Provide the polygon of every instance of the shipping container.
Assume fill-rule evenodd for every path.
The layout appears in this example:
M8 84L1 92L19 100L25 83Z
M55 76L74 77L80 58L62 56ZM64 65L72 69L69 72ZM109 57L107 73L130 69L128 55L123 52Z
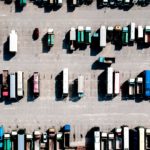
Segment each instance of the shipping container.
M73 26L70 31L70 37L69 35L70 41L70 50L75 50L75 46L76 36L76 30Z
M92 35L91 31L92 33L91 27L86 27L85 30L85 44L91 44L91 39Z
M150 44L150 26L146 26L145 28L145 32L144 41L145 43Z
M113 68L112 67L108 67L107 70L107 93L108 95L112 95L113 93Z
M47 40L48 46L53 46L54 44L54 30L51 28L49 28L48 31L48 39Z
M143 78L141 77L137 77L136 80L136 93L137 95L141 95L142 97L143 93Z
M16 99L16 77L15 73L10 73L10 98L12 99Z
M40 150L40 144L41 136L41 132L39 130L35 130L34 133L34 150Z
M105 26L101 26L100 29L100 47L105 47L106 45L106 27Z
M114 137L115 139L114 133L108 133L108 150L115 150L115 140Z
M129 96L134 96L135 94L135 80L136 79L132 78L128 80L128 86L129 84L128 92Z
M122 137L122 129L120 128L116 128L115 131L116 136L115 134L115 141L116 139L115 143L116 141L115 147L116 145L115 150L122 150L122 146L123 142Z
M4 97L8 97L9 96L9 92L8 88L9 88L8 78L8 74L9 74L8 70L3 70L2 79L2 96Z
M66 96L68 95L69 89L69 79L68 72L68 68L64 68L63 71L63 95Z
M77 41L79 44L84 43L84 27L82 26L78 26L77 39Z
M24 95L24 73L22 71L18 71L17 74L17 96L19 97L23 97Z
M122 43L123 45L127 45L129 41L129 37L128 39L129 34L128 27L123 27L122 30Z
M17 34L15 30L12 30L10 34L9 35L9 52L17 52L17 44L18 38Z

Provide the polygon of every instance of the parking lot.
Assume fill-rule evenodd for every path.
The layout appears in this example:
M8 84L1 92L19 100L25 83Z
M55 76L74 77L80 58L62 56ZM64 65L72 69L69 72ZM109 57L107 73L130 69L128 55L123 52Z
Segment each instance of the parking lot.
M67 53L67 49L65 41L65 36L71 27L77 27L78 25L91 26L93 31L99 30L100 25L114 25L118 24L123 25L128 25L131 21L136 23L136 25L150 25L150 6L145 7L135 6L127 11L107 8L97 9L95 0L92 5L86 6L84 5L70 12L67 11L66 3L57 11L44 10L44 8L39 8L28 1L27 5L22 12L15 12L15 4L5 5L1 0L0 5L0 70L8 69L11 73L20 70L25 72L25 97L18 102L4 101L0 102L0 123L3 124L8 131L17 128L17 125L20 128L25 127L30 132L38 128L42 130L48 129L50 126L54 125L58 128L66 123L70 123L72 127L72 133L76 133L76 140L81 140L80 134L85 136L88 130L94 126L100 126L102 131L107 131L115 127L125 124L129 125L129 127L134 127L140 125L147 127L150 127L150 118L149 101L136 102L135 100L122 100L122 96L121 94L109 101L99 98L98 87L98 80L104 69L94 67L94 63L98 58L100 56L116 56L116 63L112 65L113 69L120 71L121 79L121 84L131 77L135 77L145 69L150 69L150 48L142 49L137 49L137 45L135 44L131 47L126 46L119 50L115 50L115 46L109 43L101 52L89 47L83 50L79 49L70 54ZM64 67L69 67L69 81L70 86L76 78L82 73L85 77L85 97L77 101L69 96L66 100L58 101L55 96L55 77L61 72ZM28 94L28 80L35 70L40 73L41 85L40 89L41 89L40 97L33 100ZM7 39L9 34L12 29L16 30L18 34L18 51L16 55L11 56L7 54ZM49 27L54 28L55 38L55 44L50 50L46 49L43 44L43 39ZM38 27L40 31L40 37L37 41L33 41L32 37L32 33L35 27Z

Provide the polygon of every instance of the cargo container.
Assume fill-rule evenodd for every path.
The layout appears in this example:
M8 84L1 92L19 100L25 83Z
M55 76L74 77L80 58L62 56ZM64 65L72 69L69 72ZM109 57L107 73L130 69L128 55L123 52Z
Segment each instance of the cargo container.
M38 72L34 72L33 77L33 95L36 97L40 95L40 78L39 80L40 76Z
M122 127L123 133L123 150L129 150L129 127L128 126L124 126Z
M91 39L92 35L91 31L92 33L91 27L86 27L85 30L85 44L91 44Z
M10 133L5 133L4 136L4 150L12 150L12 146Z
M48 133L48 148L51 150L53 150L55 147L55 142L56 130L53 126L52 128L49 128Z
M114 94L116 95L120 93L120 75L119 71L115 71L114 74Z
M99 64L100 63L110 64L115 63L115 57L99 57L98 62L99 60Z
M64 148L69 148L70 146L70 134L71 128L69 124L66 124L64 127Z
M70 50L75 50L75 46L76 38L76 30L73 26L70 31L70 37L69 35L70 41Z
M101 150L105 150L108 149L107 146L107 133L103 132L101 134Z
M135 41L135 23L131 22L130 26L129 30L130 28L130 40L131 42Z
M145 28L145 32L144 41L146 44L150 44L150 26L146 26Z
M150 150L150 129L147 128L145 132L146 132L146 150Z
M9 89L7 88L9 88L8 84L9 86L8 79L8 73L9 75L8 70L3 70L2 81L2 96L4 97L8 97L9 95Z
M100 137L100 131L95 131L94 134L94 150L100 150L100 140L101 142Z
M33 135L31 134L26 134L26 150L33 150Z
M106 45L106 27L105 26L101 26L100 29L100 47L105 47Z
M69 89L69 79L68 72L68 68L64 68L63 71L63 95L64 97L68 95Z
M115 138L116 142L115 147L116 145L115 150L122 150L122 143L123 145L122 136L122 129L120 128L116 128L115 131L115 135L116 133Z
M143 95L143 78L141 77L137 77L136 80L136 94L139 95Z
M77 39L77 41L79 44L84 43L84 27L82 26L78 26Z
M145 79L145 84L144 82L145 88L145 97L150 97L150 70L146 70L144 71Z
M17 96L19 97L23 97L24 95L24 73L22 71L18 71L17 74Z
M12 99L16 99L16 77L15 73L10 73L10 98Z
M107 70L107 95L112 95L113 93L113 68L112 67L108 67Z
M114 133L108 133L108 150L115 150L115 140L114 137L115 139Z
M13 29L9 35L9 52L15 52L16 54L17 50L17 46L18 36L16 31L14 30ZM21 1L23 0L19 0Z
M78 76L78 94L79 98L82 98L84 95L84 77L85 76L82 75Z
M140 24L138 27L138 37L137 35L138 42L141 42L142 41L144 37L143 28Z
M48 41L48 46L53 46L54 44L54 30L51 28L49 28L48 31L48 36L47 43Z
M25 131L26 130L22 129L18 131L18 150L25 150Z
M34 150L40 150L40 144L41 136L41 132L39 130L35 130L34 133Z
M127 45L129 41L128 37L129 35L128 27L123 27L122 30L122 43L123 45Z
M138 140L139 146L139 150L145 150L145 128L143 127L139 127L138 130L138 135L139 139Z
M132 78L128 80L129 88L128 87L128 92L129 96L134 96L135 94L135 80L136 79Z
M0 127L0 149L3 149L4 145L3 144L4 130L4 129L2 125Z

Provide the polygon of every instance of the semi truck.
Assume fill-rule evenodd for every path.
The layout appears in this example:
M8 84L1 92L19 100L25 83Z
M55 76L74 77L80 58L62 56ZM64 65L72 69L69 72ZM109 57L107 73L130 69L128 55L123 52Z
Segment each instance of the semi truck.
M53 46L54 44L54 30L51 28L48 29L47 42L49 47Z
M100 140L101 142L100 137L100 131L95 131L94 134L94 150L100 150Z
M17 96L19 97L23 97L24 95L24 73L22 71L18 71L17 74Z
M98 62L101 63L110 64L115 63L115 57L99 57Z
M128 39L129 35L129 32L128 27L123 27L122 30L122 43L123 45L127 45L129 41L129 37Z
M48 146L49 150L54 150L55 148L55 143L56 129L54 127L50 127L52 128L49 128L48 133Z
M41 136L41 132L39 130L35 130L34 133L34 150L40 150L40 144Z
M91 44L91 39L92 35L91 31L92 33L91 27L86 27L85 30L85 44Z
M146 26L145 28L145 32L144 41L146 44L150 45L150 26Z
M12 130L11 134L12 146L12 150L16 150L17 148L17 131L16 130Z
M146 132L146 150L150 150L150 129L147 128L145 132Z
M139 127L138 130L138 141L139 147L138 145L139 149L140 150L145 150L145 128L143 127Z
M122 129L120 128L116 128L115 131L115 135L116 133L115 138L116 143L115 145L115 147L116 145L115 150L122 150L122 146L123 142L122 139Z
M143 78L141 77L137 77L136 80L136 93L138 96L142 96L143 94Z
M10 73L10 99L16 99L16 77L15 73Z
M116 25L114 28L114 43L119 46L123 45L122 44L122 39L121 41L122 37L122 27L120 25Z
M101 150L106 150L107 148L107 133L106 132L102 132L101 135Z
M69 79L68 72L68 68L64 68L63 71L63 97L66 97L68 95L69 91Z
M77 36L77 40L78 44L80 44L84 43L84 27L82 26L78 26Z
M130 37L129 41L130 39L130 42L134 42L135 40L135 23L133 22L132 21L129 27Z
M38 72L34 72L33 77L33 93L34 97L38 97L40 94L40 76Z
M25 129L20 129L18 132L18 137L17 135L18 139L18 150L25 150Z
M79 75L78 78L78 97L81 98L84 96L84 76L83 75Z
M12 30L9 35L9 52L11 52L16 53L17 51L17 46L18 36L16 31L14 30ZM21 0L19 1L23 1L25 0Z
M114 74L114 94L117 95L120 93L120 75L119 71L115 71Z
M64 127L64 148L69 148L70 146L70 134L71 128L69 124L66 124Z
M9 87L8 84L9 86L8 81L8 73L9 75L8 70L3 70L2 81L2 96L4 97L8 97L9 95Z
M102 25L100 28L100 47L102 47L102 48L106 46L106 27Z
M122 127L123 133L123 149L125 150L129 150L129 127L128 126L124 126Z
M133 97L135 94L135 79L134 78L130 78L128 81L128 87L129 85L128 89L128 93L129 97Z
M33 135L31 134L26 134L26 150L33 150Z
M145 88L144 86L145 90L144 93L145 97L150 97L150 70L145 70L144 72L145 80L145 84L144 82Z
M112 95L113 93L113 68L112 67L108 67L107 70L107 95Z
M108 133L108 150L115 150L115 138L114 133Z
M4 150L12 150L11 136L10 133L5 133L4 136Z
M113 36L114 32L113 34L114 30L114 27L112 26L108 26L107 29L107 42L112 42L113 40Z
M73 50L71 51L75 50L75 46L76 38L76 30L73 26L70 30L69 38L70 42L70 50Z
M58 150L63 149L61 147L63 139L63 135L62 132L58 132L56 135L56 149Z
M137 28L138 31L136 32L138 32L137 37L138 42L143 42L144 36L144 31L142 26L140 24Z
M0 149L3 149L3 142L4 130L3 126L1 124L0 129Z

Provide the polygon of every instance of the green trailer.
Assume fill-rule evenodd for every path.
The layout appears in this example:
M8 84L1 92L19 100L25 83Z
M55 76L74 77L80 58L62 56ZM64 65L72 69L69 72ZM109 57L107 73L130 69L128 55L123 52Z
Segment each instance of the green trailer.
M47 41L49 47L50 45L50 47L54 45L54 30L51 28L49 28L48 30L48 34Z
M122 43L123 45L127 45L129 42L129 32L128 27L123 27L122 30Z
M92 38L91 31L91 27L86 27L85 30L85 44L91 44L91 36Z
M11 139L9 138L11 138L9 133L5 133L4 136L4 150L11 150L12 148Z
M77 39L77 41L79 44L84 43L84 27L82 26L78 26Z
M19 3L21 7L25 6L27 2L26 0L19 0Z

